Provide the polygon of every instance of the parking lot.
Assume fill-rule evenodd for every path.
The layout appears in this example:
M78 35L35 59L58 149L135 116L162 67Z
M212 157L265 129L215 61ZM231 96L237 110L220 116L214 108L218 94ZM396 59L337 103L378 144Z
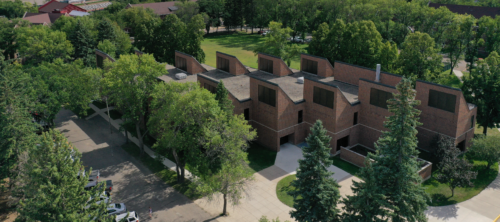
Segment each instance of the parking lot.
M56 119L56 126L82 154L82 159L85 166L100 170L100 176L99 181L112 180L113 184L111 199L113 203L124 203L129 211L136 211L139 215L141 221L216 221L215 219L193 202L183 195L179 193L156 177L152 172L123 150L120 146L125 143L125 137L115 129L111 135L108 123L99 116L97 116L89 120L78 119L71 111L63 110L58 115ZM150 206L153 211L151 219L148 212Z

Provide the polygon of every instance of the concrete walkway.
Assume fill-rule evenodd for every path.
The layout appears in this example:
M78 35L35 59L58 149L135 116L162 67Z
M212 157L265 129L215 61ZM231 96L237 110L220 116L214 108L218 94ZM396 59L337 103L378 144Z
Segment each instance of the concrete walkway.
M498 177L486 188L480 193L474 197L466 201L457 204L439 207L429 207L426 213L429 222L443 222L441 221L450 222L492 222L500 213L500 176L496 176Z

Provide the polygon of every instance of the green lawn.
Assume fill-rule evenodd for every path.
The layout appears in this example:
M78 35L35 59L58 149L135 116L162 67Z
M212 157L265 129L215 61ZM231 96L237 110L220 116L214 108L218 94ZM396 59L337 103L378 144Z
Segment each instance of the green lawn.
M294 174L295 175L290 175L280 180L277 185L276 190L277 196L280 201L286 205L290 207L293 207L293 197L287 194L288 191L295 190L295 187L291 186L290 183L296 179L296 175Z
M186 179L184 184L179 184L177 181L177 176L175 172L167 168L159 161L153 158L146 154L142 155L144 156L139 158L140 154L139 148L133 143L132 142L123 145L122 148L128 153L132 156L137 159L156 175L160 178L166 183L173 187L174 189L183 194L192 200L196 200L196 199L200 198L200 195L196 193L192 187L192 182Z
M357 176L358 173L360 169L359 167L348 162L340 158L340 155L337 155L330 158L333 160L333 165L351 174L352 175Z
M500 131L496 128L488 128L487 133L488 136L495 136L500 137ZM475 135L482 134L483 132L483 127L482 127L478 125L476 125L475 132L474 130Z
M110 116L113 120L120 119L121 119L122 115L119 111L115 110L110 110ZM105 113L107 116L107 111Z
M277 152L268 149L254 142L255 143L251 143L249 148L247 149L249 165L252 170L256 172L258 172L264 169L273 165L274 165L274 163L276 158Z
M459 78L455 75L450 75L450 71L449 70L442 72L441 76L446 77L437 81L439 82L437 83L451 87L458 88L460 89L462 85L462 83Z
M204 63L213 67L216 67L216 51L224 53L235 56L245 65L254 68L258 68L257 61L257 56L252 52L256 47L264 42L264 37L257 34L233 33L234 34L222 35L210 36L205 38L201 46L204 51L206 55L206 60ZM295 69L300 69L300 57L296 57L292 62L291 67ZM307 44L298 44L303 48L307 50Z
M432 177L428 180L423 183L423 185L426 189L426 192L431 196L432 202L428 204L431 206L443 206L458 203L467 200L471 198L479 193L486 187L497 177L498 173L498 163L493 166L488 170L484 170L487 162L481 161L474 161L474 165L473 170L478 172L477 178L473 182L475 187L469 188L456 188L455 193L453 197L451 197L451 191L446 184L442 184L437 181Z

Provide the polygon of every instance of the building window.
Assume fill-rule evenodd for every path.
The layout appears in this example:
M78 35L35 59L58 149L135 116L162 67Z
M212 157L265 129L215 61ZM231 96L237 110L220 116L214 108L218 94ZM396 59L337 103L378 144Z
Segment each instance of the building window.
M322 88L316 87L314 87L313 102L317 104L319 104L326 107L331 108L333 109L334 97L334 92Z
M268 59L260 58L259 59L259 69L266 72L273 73L273 61Z
M216 91L216 87L213 86L209 84L205 83L204 84L204 88L211 92L212 93L214 93L215 95Z
M103 68L104 62L104 60L102 56L97 55L97 67L102 68Z
M354 115L353 121L353 125L357 125L358 123L358 112L355 112Z
M303 121L303 112L301 109L298 113L298 123L302 123Z
M392 93L380 90L373 88L371 88L370 95L370 104L372 105L386 109L388 109L387 102L387 100L392 99L393 97Z
M316 61L305 59L303 57L302 62L303 62L302 66L302 70L309 73L316 74L317 74L318 62Z
M224 71L229 72L229 60L221 57L217 57L218 61L217 62L217 68Z
M455 111L456 96L451 94L446 93L437 91L431 89L429 92L429 97L428 106L444 110L450 112L454 113Z
M259 101L267 104L271 106L275 107L276 101L276 91L272 89L259 85L258 90L258 97Z
M175 61L175 67L176 67L182 70L187 71L187 63L186 59L179 56L176 56Z
M244 116L245 120L249 120L249 108L248 108L244 110Z
M474 124L475 118L474 114L471 118L471 128L474 128L475 126L475 122Z

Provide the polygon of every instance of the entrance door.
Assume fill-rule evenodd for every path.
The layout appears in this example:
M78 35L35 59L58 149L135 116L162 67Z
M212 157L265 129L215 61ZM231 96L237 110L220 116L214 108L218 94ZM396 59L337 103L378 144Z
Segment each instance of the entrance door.
M461 150L459 151L465 152L465 140L461 141L461 142L457 144L457 148Z
M337 140L337 147L336 149L337 151L340 150L341 145L343 147L348 147L349 145L349 136L347 136L342 138L341 138Z
M285 136L284 136L280 138L280 145L282 145L289 142L289 135Z

